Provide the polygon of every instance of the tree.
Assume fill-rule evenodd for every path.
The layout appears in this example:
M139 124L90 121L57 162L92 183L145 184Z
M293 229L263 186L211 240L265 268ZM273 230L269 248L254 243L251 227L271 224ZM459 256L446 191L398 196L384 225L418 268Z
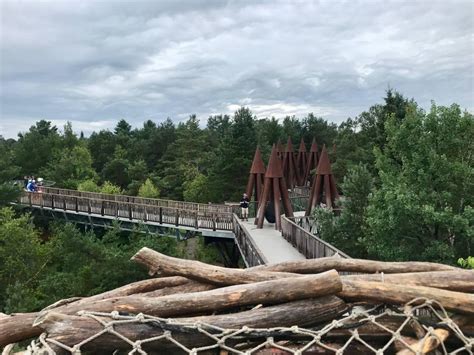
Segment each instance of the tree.
M91 179L88 179L83 181L78 184L77 190L87 192L96 192L96 193L100 192L100 188L95 181Z
M148 177L145 182L141 185L138 192L138 196L148 198L159 198L160 194L159 190Z
M126 157L127 153L125 149L121 146L117 144L114 154L113 158L107 162L102 171L102 179L110 181L113 183L118 185L122 189L126 188L130 182L129 170L130 164L129 160Z
M21 168L17 164L14 158L13 153L13 148L16 142L11 139L6 140L0 135L0 183L10 182L15 179L20 177L20 172Z
M363 165L358 165L350 169L341 186L343 194L339 201L341 209L340 215L335 215L332 211L322 208L318 208L314 210L313 215L314 219L317 223L319 232L321 237L341 250L347 252L351 257L360 258L367 258L367 247L364 242L367 231L366 217L370 194L373 188L373 179L368 169Z
M28 132L24 134L19 134L18 142L14 145L13 156L16 163L20 168L20 175L37 175L42 167L46 166L53 158L55 151L60 150L61 139L57 131L57 126L52 126L50 121L41 120L37 122L35 126L31 126Z
M92 160L91 155L87 147L81 144L75 146L71 149L66 148L65 150L56 152L55 156L51 162L46 167L41 170L41 174L49 180L56 181L58 186L71 189L76 189L80 183L85 180L97 180L97 175L92 166Z
M103 185L101 186L100 191L101 193L110 194L121 194L123 193L121 188L118 186L108 181L105 181Z
M370 200L367 212L367 221L368 231L365 241L370 256L391 260L427 260L443 262L453 262L459 257L468 256L472 249L474 234L472 222L474 215L472 205L474 197L473 145L474 127L473 116L466 112L462 113L457 104L450 107L439 107L433 104L428 115L414 105L407 108L407 113L401 124L396 115L391 115L384 126L387 137L385 149L376 151L377 163L381 184Z
M24 215L16 217L14 211L10 208L0 208L0 285L0 311L5 312L15 311L21 309L33 309L39 306L37 298L35 297L34 286L36 279L45 266L49 259L50 251L47 245L42 242L39 233L34 227L29 215Z

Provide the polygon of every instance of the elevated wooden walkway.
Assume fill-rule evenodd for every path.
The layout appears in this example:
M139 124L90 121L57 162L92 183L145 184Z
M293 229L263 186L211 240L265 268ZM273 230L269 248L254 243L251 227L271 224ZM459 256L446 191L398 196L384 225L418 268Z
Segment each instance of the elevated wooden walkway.
M282 216L281 231L276 230L272 224L264 224L264 229L257 229L252 218L247 222L241 221L233 211L233 206L218 204L203 204L170 200L152 199L121 195L114 195L53 188L44 188L43 192L33 193L24 193L20 198L19 204L44 211L59 212L66 218L71 215L82 218L87 218L92 226L95 220L115 220L129 224L142 224L159 227L180 229L199 232L208 237L230 238L234 239L247 266L253 266L263 264L330 256L338 253L342 258L348 256L317 237L314 232L308 229L308 217L297 217L290 219ZM292 200L295 210L303 209L308 197L296 189L293 192Z

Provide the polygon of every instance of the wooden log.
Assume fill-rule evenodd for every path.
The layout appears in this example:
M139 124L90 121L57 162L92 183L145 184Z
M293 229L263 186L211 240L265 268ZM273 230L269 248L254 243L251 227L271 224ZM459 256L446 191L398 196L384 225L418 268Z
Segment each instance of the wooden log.
M321 298L301 300L247 311L224 315L184 318L178 318L171 321L174 326L173 337L189 348L206 345L210 340L208 336L176 331L177 325L194 325L198 323L229 329L239 329L245 326L255 328L288 327L295 325L300 327L313 325L332 319L346 310L346 305L342 300L334 296L325 296ZM37 325L48 333L48 338L62 343L71 347L101 331L104 327L95 320L86 316L72 316L51 312ZM133 341L147 339L162 335L165 329L149 324L139 322L135 323L116 324L113 329ZM100 342L87 343L81 350L102 351L120 348L125 349L128 345L115 336L103 335ZM166 340L151 343L148 349L153 350L163 350L170 341ZM107 321L111 319L102 318Z
M61 300L50 306L45 310L56 309L60 309L67 304L71 307L73 303L78 310L82 304L94 302L109 298L118 297L122 297L137 293L148 292L162 288L183 285L191 281L183 277L176 276L170 277L150 279L136 282L125 286L96 295L90 297L79 299L71 303L67 300ZM37 336L41 333L40 329L33 326L34 320L40 315L39 311L34 313L20 313L11 315L6 318L2 318L0 322L0 346L5 346L8 344L17 342Z
M211 290L219 287L213 284L205 283L193 280L188 280L188 282L184 284L176 286L162 288L160 289L140 294L140 296L149 297L159 297L169 295L184 293L198 292Z
M474 294L470 294L445 290L422 286L412 286L400 284L391 284L379 282L363 281L351 281L347 279L343 281L343 290L338 295L345 300L355 300L382 303L391 304L405 304L417 298L424 298L437 301L445 308L453 311L468 314L474 314ZM417 304L424 303L421 299Z
M308 274L309 273L317 273L333 269L342 272L373 273L409 273L435 271L464 271L462 269L447 265L434 263L422 262L387 262L359 259L347 259L339 257L326 257L324 258L310 259L284 262L276 264L265 265L261 265L246 269L247 272L260 271L270 271Z
M263 271L254 271L250 273L242 269L235 269L216 266L203 263L198 261L181 259L167 256L148 248L144 247L130 259L148 267L151 273L161 273L167 275L178 275L201 281L218 285L231 285L242 284L279 279L287 277L294 277L294 274L286 273L278 273Z
M118 311L130 313L141 313L163 317L175 316L200 313L208 311L217 311L239 306L260 304L276 304L301 299L312 298L336 293L342 291L342 284L337 272L333 270L321 274L301 276L296 278L266 281L249 284L230 286L208 291L172 295L154 298L133 295L125 297L112 298L88 303L74 303L66 305L60 308L61 313L72 314L78 311L85 310L105 312Z
M7 317L3 317L0 321L0 347L6 346L9 344L18 342L22 340L31 338L37 336L41 333L41 329L33 326L32 325L39 313L16 313L18 314L13 314Z
M472 293L474 292L474 270L461 270L459 271L445 271L423 272L412 273L390 274L379 274L357 275L346 275L341 277L343 281L347 280L354 281L375 281L396 284L433 287L453 291Z

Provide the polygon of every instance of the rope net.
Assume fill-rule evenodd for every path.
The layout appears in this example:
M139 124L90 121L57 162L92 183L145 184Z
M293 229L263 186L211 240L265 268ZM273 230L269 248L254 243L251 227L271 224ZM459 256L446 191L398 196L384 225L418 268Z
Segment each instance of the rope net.
M94 354L98 353L119 354L238 354L278 355L295 354L426 354L473 354L474 344L473 334L468 334L461 324L459 316L448 313L439 303L431 300L417 298L403 306L397 307L382 305L377 306L353 305L351 309L336 319L316 327L302 328L296 326L259 329L244 327L237 329L226 329L200 322L188 323L175 319L166 319L142 314L138 315L81 311L76 318L85 319L88 328L77 328L74 335L74 329L62 328L63 333L48 334L44 333L28 346L26 354Z

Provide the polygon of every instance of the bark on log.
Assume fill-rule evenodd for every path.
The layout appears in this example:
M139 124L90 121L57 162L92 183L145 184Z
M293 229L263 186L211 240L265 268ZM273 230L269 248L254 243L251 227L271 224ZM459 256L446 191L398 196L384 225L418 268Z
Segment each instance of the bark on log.
M435 263L423 262L387 262L359 259L346 259L338 257L324 257L326 258L309 259L305 260L291 261L267 265L261 265L246 269L247 272L260 271L266 271L283 272L308 274L309 273L317 273L333 269L339 272L378 273L409 273L435 271L462 271L462 269L447 265Z
M179 287L192 281L178 275L173 277L168 277L151 279L140 281L109 291L89 297L80 299L72 303L64 304L68 300L62 300L46 308L51 309L61 310L62 307L75 305L79 310L82 304L94 302L113 297L122 297L141 292L150 292L161 288L170 287ZM41 330L33 325L34 320L39 316L39 312L33 313L23 313L13 314L6 318L2 318L0 322L0 348L8 344L17 342L37 336L41 333Z
M217 288L218 286L211 284L207 283L203 283L199 281L186 279L189 281L181 285L171 287L167 287L152 291L140 294L140 296L149 297L158 297L176 294L185 293L198 292L211 290Z
M37 336L41 333L41 328L33 327L32 325L39 313L18 313L7 317L3 317L0 321L0 347L3 347L9 344L19 342L19 341Z
M142 313L164 317L176 316L180 315L222 310L238 306L258 304L273 304L308 298L312 298L336 293L342 291L342 284L337 271L332 270L327 272L315 275L308 275L290 279L273 280L241 285L230 286L208 291L172 295L154 298L139 296L131 296L107 299L94 302L78 304L74 303L63 306L59 309L62 313L71 314L81 310L85 310L105 312L118 311L132 313Z
M232 285L250 283L284 278L285 277L294 277L295 275L290 273L286 274L281 272L277 273L264 271L253 271L250 273L242 269L235 269L216 266L192 260L188 260L171 257L160 253L148 248L144 247L130 259L144 265L150 270L150 273L161 273L165 275L177 275L208 283L212 283L218 285Z
M223 315L174 319L173 324L177 325L203 323L228 329L239 329L244 326L256 328L285 327L296 325L301 327L312 325L329 320L343 312L346 308L345 302L334 296L325 296L320 298L303 300L231 314ZM48 333L48 338L56 340L68 346L73 346L101 331L104 327L95 320L85 316L68 316L51 311L42 321L39 326ZM162 335L164 331L161 327L139 322L116 325L113 328L126 337L134 341L146 339ZM192 348L201 345L205 345L209 338L203 334L199 337L193 336L189 337L185 334L181 335L179 331L173 331L184 345ZM100 344L90 344L94 347L85 346L85 350L99 350L96 346L105 346L108 350L127 345L115 337L101 338ZM153 346L164 347L160 342L153 342ZM108 321L111 319L103 318Z
M445 290L422 286L416 286L400 285L377 282L363 281L357 281L343 280L343 290L338 295L345 300L354 300L374 302L390 304L405 304L417 298L424 298L437 301L446 309L466 314L474 314L474 294L470 294Z
M446 271L424 272L411 273L391 274L380 274L358 275L347 275L341 276L344 283L346 280L353 281L375 281L393 284L423 286L438 288L453 291L472 293L474 292L474 270L461 270L459 271Z

